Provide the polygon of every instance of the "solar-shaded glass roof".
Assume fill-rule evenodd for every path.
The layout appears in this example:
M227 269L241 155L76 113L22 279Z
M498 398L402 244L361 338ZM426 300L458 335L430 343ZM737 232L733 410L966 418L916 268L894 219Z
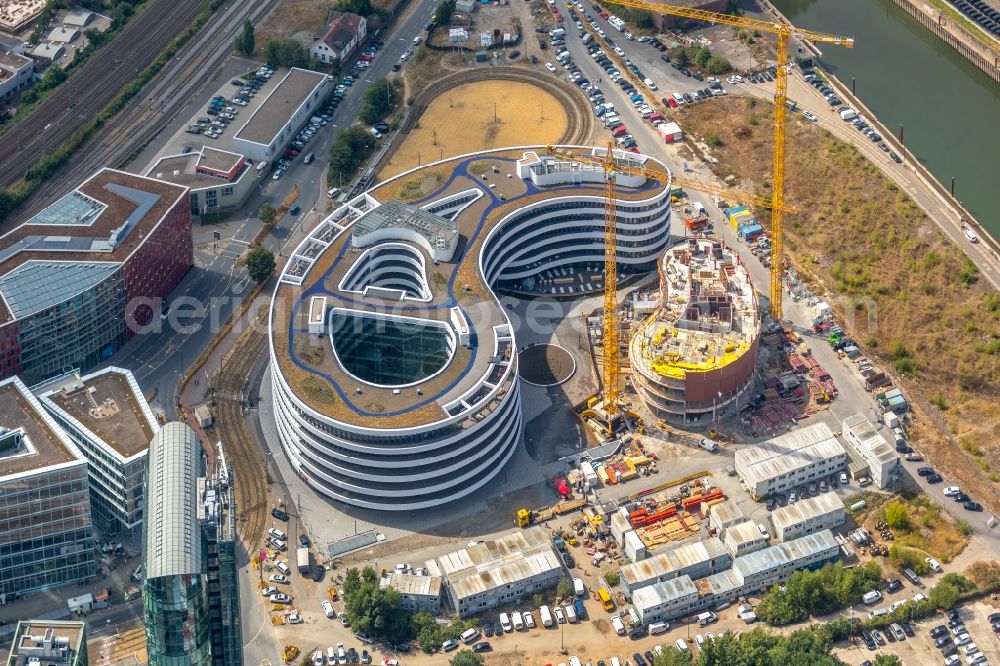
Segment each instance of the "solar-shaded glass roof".
M45 225L62 225L85 226L91 225L100 213L105 209L105 205L77 191L72 191L47 207L28 220L26 224Z
M200 534L196 515L197 497L198 451L200 446L194 431L184 423L172 422L164 425L150 442L146 488L145 539L145 574L146 578L200 573L202 559Z
M0 292L13 315L19 319L29 316L46 308L64 301L94 286L117 269L121 264L110 262L89 262L85 263L67 262L29 261L0 278Z

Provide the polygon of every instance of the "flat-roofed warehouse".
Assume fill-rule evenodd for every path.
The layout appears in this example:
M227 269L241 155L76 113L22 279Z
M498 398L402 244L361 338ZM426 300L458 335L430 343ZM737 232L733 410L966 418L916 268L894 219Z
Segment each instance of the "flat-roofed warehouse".
M282 79L234 136L233 145L235 151L256 161L264 160L269 162L278 158L297 132L324 101L329 84L326 75L293 67Z
M842 424L843 435L854 455L860 458L860 463L865 466L873 481L879 488L889 487L900 470L900 459L898 454L888 443L871 422L863 414L858 414L843 419Z
M431 576L440 576L446 581L446 589L454 611L461 617L474 615L521 598L555 585L564 575L559 559L553 549L548 532L540 527L532 527L494 540L481 542L427 562L427 567Z
M627 594L632 594L638 589L685 576L689 576L694 579L704 577L729 568L732 563L732 558L718 538L709 538L684 544L651 558L623 566L621 570L621 583L623 591Z
M758 499L793 489L802 484L828 476L842 469L848 460L846 451L825 423L820 422L782 435L762 443L739 450L735 455L735 469L750 493Z
M400 604L403 609L409 612L425 611L435 614L440 610L441 600L442 578L437 576L418 575L394 572L390 574L387 586L400 593Z
M794 504L776 508L771 517L776 533L776 537L781 541L791 540L813 532L836 527L844 524L846 518L844 502L832 491L801 500Z

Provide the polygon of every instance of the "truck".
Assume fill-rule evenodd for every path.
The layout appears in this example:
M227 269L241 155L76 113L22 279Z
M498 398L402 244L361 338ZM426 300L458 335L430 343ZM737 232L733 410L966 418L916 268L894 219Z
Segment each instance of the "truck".
M297 564L300 575L308 576L310 572L310 553L308 547L304 545L300 545L297 549Z
M561 501L550 507L542 507L538 509L528 509L524 508L518 509L516 516L516 524L520 527L526 527L535 524L539 524L549 520L556 516L562 515L579 509L586 505L586 500L582 498L574 498Z
M598 597L603 606L606 611L611 612L615 610L615 603L611 595L608 590L602 587L598 591Z

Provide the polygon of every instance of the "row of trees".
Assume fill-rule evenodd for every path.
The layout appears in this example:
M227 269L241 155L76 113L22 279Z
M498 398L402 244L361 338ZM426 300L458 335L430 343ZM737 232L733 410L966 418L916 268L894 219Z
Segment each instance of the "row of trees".
M803 570L795 573L784 586L774 586L765 595L757 610L758 617L772 626L781 626L804 621L811 616L825 615L859 601L865 592L878 588L881 581L881 569L877 563L870 562L862 566L846 569L839 562L816 571Z
M368 124L372 124L384 118L397 108L402 91L385 77L375 81L365 90L358 116L361 121Z
M732 71L732 65L726 58L714 55L708 47L700 45L693 45L691 46L679 47L674 51L675 58L679 64L686 67L693 63L702 68L709 73L715 75L720 75Z
M704 643L695 659L690 651L682 652L672 645L666 648L663 654L655 657L652 666L723 666L742 665L765 666L784 666L806 664L813 666L840 666L844 663L831 654L832 645L837 638L828 625L815 625L796 631L787 636L776 634L759 627L747 633L739 634L728 632ZM893 655L880 654L873 660L874 666L902 666L900 659Z
M375 138L362 127L352 126L339 132L330 150L330 164L327 174L328 186L340 186L343 182L350 181L357 170L373 153L377 145Z

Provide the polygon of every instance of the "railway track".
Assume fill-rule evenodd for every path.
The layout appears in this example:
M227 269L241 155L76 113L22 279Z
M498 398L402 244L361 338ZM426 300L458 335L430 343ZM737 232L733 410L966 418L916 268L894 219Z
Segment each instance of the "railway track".
M10 185L23 178L29 166L41 156L54 150L71 137L74 132L92 119L143 69L148 66L179 32L193 20L206 0L151 0L150 5L130 21L119 35L96 53L62 85L55 89L35 110L9 130L0 145L0 185Z
M209 83L230 55L229 45L232 34L245 19L257 22L278 4L278 0L269 0L262 2L234 3L217 11L203 28L158 75L143 88L142 93L131 100L119 114L85 143L86 150L80 150L51 178L21 205L20 213L36 211L49 204L92 173L104 166L123 167L127 160L155 138L168 122L179 114L205 85Z
M227 449L229 462L233 465L237 510L237 531L249 553L259 545L266 525L269 508L266 464L260 448L248 426L242 400L246 390L246 379L264 351L267 338L265 334L252 328L243 334L234 346L232 354L223 364L215 384L215 406L216 428Z

